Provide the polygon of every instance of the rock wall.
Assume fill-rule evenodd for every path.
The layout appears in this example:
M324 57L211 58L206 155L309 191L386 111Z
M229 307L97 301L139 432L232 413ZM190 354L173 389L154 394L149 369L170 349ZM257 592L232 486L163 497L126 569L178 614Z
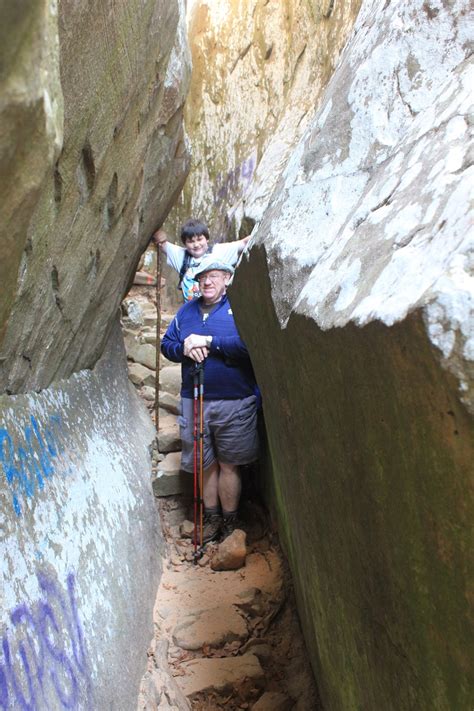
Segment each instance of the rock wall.
M186 176L189 164L182 123L182 109L189 82L190 65L185 33L183 0L34 1L19 4L8 0L2 7L0 62L0 282L0 490L2 535L0 545L0 708L5 709L128 709L136 707L140 681L146 667L146 651L152 635L152 607L160 575L161 538L151 485L151 445L155 429L128 381L120 333L111 334L118 308L153 228L163 221Z
M474 693L470 654L474 638L469 612L474 574L470 552L474 509L472 481L474 454L473 400L473 315L472 236L468 213L472 189L470 94L473 67L469 56L468 3L462 0L452 3L365 0L340 63L327 88L321 106L292 155L253 238L253 248L238 270L230 299L243 336L249 347L263 396L269 448L267 486L293 570L304 631L325 706L333 711L353 709L469 709Z
M183 1L86 2L43 0L18 9L16 3L7 2L4 29L0 144L2 221L0 239L2 254L2 301L0 343L0 391L21 392L48 387L52 381L93 366L102 353L116 311L153 228L164 220L189 170L182 124L182 107L188 86L190 66L185 34Z
M25 245L28 225L44 179L59 154L63 138L63 99L59 77L59 49L56 5L47 0L19 5L13 0L2 3L2 24L0 30L0 62L1 66L0 81L2 100L0 111L0 245L1 249L0 278L2 297L0 304L0 345L3 340L6 324L15 296L18 268Z
M218 3L205 0L195 0L190 6L188 31L193 63L191 86L185 108L185 124L192 148L191 170L183 190L166 223L166 229L179 240L179 226L190 216L199 216L210 224L211 240L220 240L249 235L255 222L260 220L279 176L293 147L303 132L333 71L359 8L360 0L345 2L312 2L297 0L283 3L278 0L227 0ZM177 302L175 285L178 280L168 272L169 294ZM265 180L259 179L263 170Z
M0 705L2 709L131 709L136 707L140 680L146 668L146 650L153 635L152 610L161 571L162 540L150 483L150 446L155 433L145 409L128 380L122 338L117 324L106 353L93 370L81 371L66 381L58 382L40 393L0 397L1 540L0 546L1 602Z

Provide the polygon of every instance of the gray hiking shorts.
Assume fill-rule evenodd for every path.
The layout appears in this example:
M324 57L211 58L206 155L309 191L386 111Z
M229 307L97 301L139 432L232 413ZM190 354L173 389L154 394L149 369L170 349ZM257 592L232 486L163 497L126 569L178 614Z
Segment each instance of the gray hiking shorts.
M231 400L220 400L204 401L204 427L203 458L204 468L208 468L216 460L229 464L244 465L255 461L258 457L257 408L255 395L243 399ZM182 413L178 420L182 443L182 459L181 466L184 471L194 472L194 400L187 398L182 398ZM199 439L198 441L198 458L199 456Z

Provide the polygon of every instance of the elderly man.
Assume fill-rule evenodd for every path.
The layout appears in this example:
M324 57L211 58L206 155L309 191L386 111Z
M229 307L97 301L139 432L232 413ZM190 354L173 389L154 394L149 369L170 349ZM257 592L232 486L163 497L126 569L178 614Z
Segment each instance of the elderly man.
M203 543L229 535L238 525L237 515L241 489L240 466L253 462L258 457L257 411L256 383L246 347L238 333L226 292L233 270L231 266L215 260L210 254L202 263L202 269L194 276L199 285L201 296L181 307L162 340L161 351L169 360L182 363L182 415L179 420L182 440L182 470L193 472L193 373L196 363L204 363L204 481L202 494L204 507Z

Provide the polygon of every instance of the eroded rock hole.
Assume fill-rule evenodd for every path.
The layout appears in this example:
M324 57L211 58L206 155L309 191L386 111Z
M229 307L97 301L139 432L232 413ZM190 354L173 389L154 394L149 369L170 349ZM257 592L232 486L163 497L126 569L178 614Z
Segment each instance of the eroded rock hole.
M118 178L117 173L114 173L109 187L105 202L104 201L103 215L104 229L110 230L116 218L118 185Z
M63 303L59 293L59 275L57 267L54 264L51 273L51 281L54 298L56 304L58 308L62 311L63 307Z
M83 201L89 198L94 188L96 176L96 172L92 149L89 142L87 140L82 149L80 159L76 174L79 188Z
M53 176L54 184L54 201L57 209L59 207L62 201L63 189L63 179L59 170L58 163L56 163Z

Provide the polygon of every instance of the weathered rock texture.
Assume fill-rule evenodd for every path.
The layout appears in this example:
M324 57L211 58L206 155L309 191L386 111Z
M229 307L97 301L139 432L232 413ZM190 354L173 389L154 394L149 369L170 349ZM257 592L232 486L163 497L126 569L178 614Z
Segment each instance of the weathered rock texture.
M317 113L287 165L256 234L250 256L239 268L231 297L241 331L250 349L263 396L273 480L267 480L295 577L303 627L325 705L333 711L353 709L468 709L474 693L471 659L474 640L469 618L473 578L471 550L473 512L472 483L474 444L472 412L473 304L472 235L469 231L469 192L472 185L469 103L472 80L468 43L467 3L365 1L352 36Z
M166 224L169 234L179 236L179 225L190 216L199 216L210 224L212 240L250 234L254 222L261 218L277 179L293 147L303 131L331 75L359 8L360 0L341 2L309 2L305 0L292 0L283 3L278 0L225 0L218 3L207 0L196 0L190 10L189 33L193 64L191 87L185 108L186 130L192 145L192 167L184 189ZM176 298L176 277L168 273L169 296Z
M146 665L146 650L152 635L152 607L160 575L163 544L151 490L149 446L155 434L145 410L128 379L118 326L108 349L94 370L81 372L36 395L0 396L0 473L3 479L0 493L2 538L0 544L0 705L2 709L135 709L140 680Z
M2 21L0 31L0 83L1 91L0 114L0 204L1 241L0 280L2 287L2 298L0 302L0 344L3 338L6 323L15 295L18 268L26 240L28 224L37 201L43 179L59 155L63 137L63 100L59 77L59 49L56 6L47 0L19 5L15 0L8 0L2 4Z
M150 445L155 432L127 377L123 348L116 332L107 355L103 355L119 305L153 227L163 221L184 180L188 165L182 125L182 107L189 80L189 59L185 37L184 0L82 0L40 0L18 3L8 0L2 3L0 37L0 393L0 576L0 708L5 709L130 709L136 706L140 679L146 666L146 650L152 635L152 605L160 575L160 536L151 485Z
M1 273L2 305L0 316L0 391L19 392L47 387L54 380L94 365L105 345L113 317L154 226L163 221L184 180L188 167L182 127L182 106L187 89L189 70L182 0L84 2L43 0L18 6L9 1L2 13L0 136Z

